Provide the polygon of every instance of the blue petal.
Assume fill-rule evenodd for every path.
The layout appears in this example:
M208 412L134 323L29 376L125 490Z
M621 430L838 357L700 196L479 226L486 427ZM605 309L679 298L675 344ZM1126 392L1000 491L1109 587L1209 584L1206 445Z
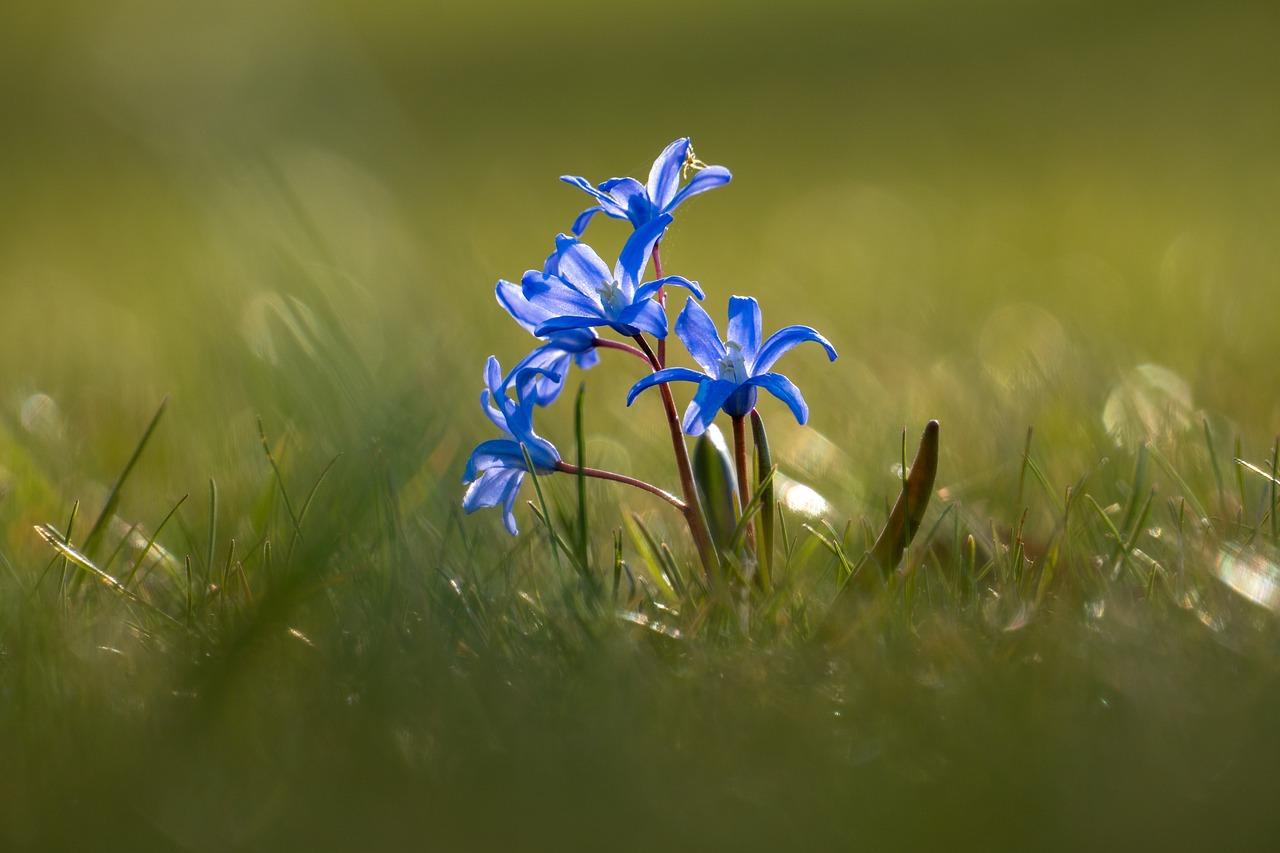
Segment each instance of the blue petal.
M545 377L557 381L562 378L561 372L551 367L551 363L556 360L556 355L563 355L563 351L556 347L549 345L545 345L534 351L519 362L508 375L504 383L504 388L510 387L513 383L518 389L541 377Z
M597 344L597 338L593 332L585 330L568 330L551 336L550 342L563 351L573 354L587 353L593 351Z
M564 383L569 365L569 355L556 349L546 349L540 348L526 358L533 358L535 363L529 366L523 362L507 377L507 384L516 387L517 396L521 403L529 402L538 403L533 398L538 388L546 382L557 388ZM508 418L508 426L512 420Z
M824 337L811 327L803 326L789 326L774 333L760 346L755 361L747 367L753 375L767 372L780 357L794 347L805 342L815 342L821 344L832 362L837 358L836 350Z
M675 325L675 331L695 361L709 374L713 376L717 375L718 365L725 355L725 350L713 322L707 313L693 298L689 298Z
M671 382L680 381L702 382L710 380L703 374L688 368L674 367L657 371L643 378L634 384L628 393L626 402L629 407L638 395L646 389L655 385Z
M653 218L657 211L651 202L645 187L633 178L614 178L601 184L599 189L613 199L618 206L624 209L634 226L639 227Z
M496 290L497 301L522 327L532 334L539 325L553 316L547 305L529 300L518 285L505 281L499 281ZM580 353L594 350L596 337L591 331L567 331L555 336L551 343L563 351L570 353ZM543 288L550 287L547 278L534 273L538 281L534 288Z
M491 355L486 361L485 374L485 380L487 388L497 397L502 395L503 375L500 364L495 356Z
M501 279L496 285L496 298L500 305L524 328L531 333L538 323L542 322L549 316L546 309L535 304L525 297L520 286Z
M786 377L777 373L765 373L753 377L743 384L761 387L789 406L800 425L807 423L809 412L807 404L798 388Z
M574 235L579 236L583 234L588 226L591 219L598 213L602 212L603 208L599 206L595 206L582 211L575 219L570 229Z
M483 390L480 397L482 409L488 418L502 431L507 432L507 424L505 415L499 409L494 406L492 401L493 396L489 390Z
M661 237L672 220L672 216L664 214L637 228L627 240L620 254L614 272L614 277L622 286L625 293L632 295L642 279L654 246Z
M560 459L557 449L551 443L534 432L532 426L532 400L523 400L507 417L508 426L517 443L524 445L538 471L551 472ZM523 454L520 454L520 467L525 467Z
M675 209L690 197L726 184L732 179L732 174L723 166L709 166L698 171L690 180L674 197L670 202L661 207L662 212L668 212Z
M593 338L593 344L590 348L581 350L574 350L574 362L579 369L589 369L595 366L599 361L599 354L594 344L594 335Z
M728 314L727 340L737 343L741 348L745 364L750 365L755 358L760 345L762 330L761 312L757 300L750 297L730 296Z
M482 508L495 506L506 497L511 480L522 480L523 470L511 468L492 468L482 472L478 478L472 480L463 498L463 508L468 514Z
M557 464L561 459L557 449L547 440L528 430L525 434L522 441L528 451L536 470L542 473L550 473L554 471Z
M620 312L615 322L609 324L622 335L634 336L639 332L645 332L660 340L667 336L667 314L659 303L651 299L645 299L627 306Z
M562 333L571 330L588 328L608 324L608 320L600 316L561 316L552 318L534 329L534 334L540 337Z
M553 342L540 347L529 354L512 370L520 400L528 400L539 406L547 406L558 397L564 386L573 355Z
M522 282L522 294L538 310L544 313L543 321L553 317L569 315L580 316L600 315L602 310L599 300L583 293L559 277L545 275L531 271L526 274ZM544 333L535 331L540 322L535 327L534 333L540 336Z
M728 397L722 405L722 410L732 417L743 417L747 415L755 408L757 400L757 388L751 384L743 383Z
M473 482L481 471L505 468L518 468L522 470L526 467L523 454L518 443L510 439L492 439L483 442L477 446L469 456L464 469L463 483Z
M599 202L601 207L606 214L615 218L627 219L625 208L621 207L609 196L594 186L583 177L573 176L561 176L560 180L583 191Z
M523 481L523 474L522 472L510 478L507 482L503 502L503 517L504 525L511 536L519 534L514 514L514 506Z
M557 249L549 263L554 266L556 275L578 291L589 296L597 294L601 286L612 280L608 267L593 249L575 238L561 235L557 239Z
M691 141L687 137L676 140L667 146L653 163L647 185L648 195L657 209L664 211L672 201L678 189L681 171L686 161Z
M632 298L636 301L651 297L662 287L681 287L690 291L699 299L703 299L705 295L698 283L679 276L669 276L645 283L636 290Z
M685 412L681 428L688 434L694 436L702 434L712 422L727 399L740 387L732 382L721 380L713 380L705 377Z

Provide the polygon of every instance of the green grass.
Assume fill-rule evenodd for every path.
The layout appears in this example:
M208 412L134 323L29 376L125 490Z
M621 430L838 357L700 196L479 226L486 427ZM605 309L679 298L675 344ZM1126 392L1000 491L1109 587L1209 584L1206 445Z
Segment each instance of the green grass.
M1277 183L1274 51L1280 19L1268 4L849 5L814 1L782 12L768 5L463 9L302 7L64 9L15 16L0 34L0 186L0 849L898 849L1265 848L1275 833L1280 565L1277 507ZM529 341L492 303L492 281L537 265L582 205L558 174L635 174L677 133L692 133L701 158L733 167L736 182L685 207L662 253L669 272L701 280L717 318L729 293L758 294L768 327L812 322L840 348L839 362L799 350L786 365L814 410L804 430L765 402L779 521L769 585L746 608L724 580L703 578L680 517L653 496L557 474L525 486L516 539L491 514L461 515L461 460L490 430L476 405L484 356L518 359ZM636 367L611 352L539 424L567 458L676 486L657 399L621 405ZM936 492L900 570L886 577L865 559L900 490L915 438L931 417L943 424ZM605 32L645 42L647 75L582 69L577 49ZM608 256L621 232L602 221L590 233Z

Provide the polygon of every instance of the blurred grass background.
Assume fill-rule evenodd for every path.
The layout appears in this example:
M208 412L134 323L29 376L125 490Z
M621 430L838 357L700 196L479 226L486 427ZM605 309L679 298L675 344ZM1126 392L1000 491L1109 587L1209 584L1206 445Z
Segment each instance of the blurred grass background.
M493 303L493 283L537 266L586 200L556 177L640 175L670 139L691 134L700 158L732 168L734 184L682 207L663 252L668 271L701 280L716 318L732 292L759 296L768 329L802 321L819 327L842 352L835 365L802 350L786 365L813 406L812 430L797 430L767 403L784 473L819 490L840 520L876 506L896 487L900 428L936 416L944 426L941 484L980 508L1011 503L1027 426L1034 425L1045 474L1060 489L1110 454L1124 459L1147 440L1211 485L1201 423L1260 463L1280 429L1276 296L1280 275L1280 15L1272 3L800 2L789 3L114 3L11 4L0 32L0 550L25 589L49 555L31 525L64 520L76 499L91 518L162 396L172 403L119 508L124 521L154 525L177 499L217 478L223 505L218 541L253 539L272 489L255 422L260 416L300 491L339 453L312 558L329 549L358 567L372 558L343 539L344 529L388 527L386 551L447 539L463 454L489 430L475 403L485 356L513 363L531 342ZM494 781L467 760L510 775L508 790L535 797L547 780L528 768L560 761L567 743L614 743L610 725L583 733L563 721L606 709L635 724L633 702L652 701L670 723L711 695L680 692L649 671L615 693L610 670L641 666L633 657L532 665L521 706L499 712L510 670L477 678L476 695L440 709L418 695L436 664L409 655L353 680L397 685L369 715L389 725L403 773L435 796L454 789L453 846L479 848L505 832L464 818ZM177 773L173 799L124 818L106 808L90 824L127 828L139 845L269 848L288 794L259 779L238 796L234 760L208 810L234 801L244 823L202 840L208 821L178 819L199 784L172 769L174 737L122 779ZM327 752L323 744L276 740L290 715L311 716L355 784L385 770L367 732L328 706L308 705L309 681L337 678L383 610L371 603L361 628L334 621L330 668L260 664L243 677L279 685L274 723L235 729L296 756ZM103 706L131 721L125 677L168 691L167 672L132 661L102 673L97 657L71 644L83 670L10 636L10 656L40 675L40 690L9 672L6 700L23 720L65 710L87 743ZM796 755L776 744L728 795L739 805L769 801L766 779L818 763L811 785L849 781L807 709L782 705L726 734L705 710L687 735L708 737L706 784L732 773L746 732L803 731ZM621 407L632 367L607 361L587 376L592 461L670 480L664 448L646 443L659 420L656 401ZM1183 658L1156 642L1145 623L1117 640L1116 660L1052 684L1071 699L1135 677L1150 656L1168 667L1128 698L1142 712L1206 687L1197 677L1226 669L1214 646ZM1003 724L1016 731L1000 761L1022 761L1040 733L1024 717L1044 711L1035 692L1005 685L1006 670L951 662L977 684L952 701L985 736ZM910 812L876 807L919 795L915 775L954 781L922 747L884 796L864 801L862 816L882 828ZM1036 779L1090 778L1071 750L1105 747L1090 727L1026 772ZM519 731L525 708L553 736L489 755L470 747L496 737L469 715L497 714L495 730ZM556 811L522 803L531 846L559 831L583 843L609 830L604 817L557 830ZM47 720L23 729L25 762L54 742L68 761L84 744ZM653 793L690 766L678 756L647 771L643 736L624 760ZM488 567L511 553L489 513L463 522ZM551 711L538 679L582 665L586 686ZM82 718L54 699L29 699L74 672L88 678ZM658 514L646 501L599 488L599 529L619 524L622 505ZM710 794L662 820L669 845L720 800ZM963 753L965 739L899 695L919 729ZM202 497L183 508L173 550L201 541ZM1049 829L1077 811L1032 810L1000 830ZM625 771L602 760L562 771L569 788ZM1130 781L1140 786L1169 769L1154 739ZM52 805L14 824L9 843L38 841ZM94 780L140 758L95 744ZM600 219L587 236L609 258L624 229ZM569 445L568 405L547 412L544 434ZM366 791L354 826L395 823ZM1188 758L1173 793L1207 803ZM1203 728L1181 716L1152 731L1194 741ZM740 844L790 837L785 818L760 834L738 826ZM795 819L840 819L841 804L806 802ZM388 562L409 573L441 570L422 552ZM318 844L334 844L337 807L310 827ZM1212 743L1233 754L1258 744L1223 728ZM977 787L1012 796L1020 776L997 773ZM878 669L857 695L903 688ZM416 777L412 756L453 756ZM1080 652L1072 632L1052 641L1068 659ZM1035 506L1028 524L1048 534L1050 510ZM729 696L755 697L756 686L741 673ZM986 714L983 683L1009 700ZM343 803L341 784L327 782L316 796ZM976 794L952 819L991 807ZM414 654L447 657L415 634ZM872 669L901 658L866 651ZM60 786L65 767L54 760L44 771ZM434 741L462 729L453 753ZM1273 677L1264 653L1244 657Z
M871 445L882 459L901 425L939 416L949 429L952 477L981 474L1018 447L1029 423L1053 441L1063 477L1092 459L1107 395L1139 364L1162 364L1185 383L1185 407L1224 418L1257 445L1280 429L1273 301L1277 283L1280 118L1274 106L1280 17L1269 4L800 3L783 12L771 4L653 4L632 8L589 4L35 4L15 7L2 38L3 86L0 374L11 414L33 393L50 396L65 428L52 452L71 472L111 473L161 395L175 396L161 462L139 473L173 492L240 465L256 437L245 421L307 422L316 441L349 446L354 408L399 394L419 395L461 448L485 428L470 404L485 355L515 360L529 343L492 304L492 282L538 264L584 203L557 175L642 174L665 141L689 133L703 159L731 166L738 181L684 210L666 248L670 268L704 282L716 317L730 292L758 294L769 326L812 321L842 349L836 366L804 353L791 368L812 396L815 429L846 450ZM594 429L626 437L632 428L617 401L630 376L618 367L591 375ZM622 239L617 223L600 223L589 235L607 257Z

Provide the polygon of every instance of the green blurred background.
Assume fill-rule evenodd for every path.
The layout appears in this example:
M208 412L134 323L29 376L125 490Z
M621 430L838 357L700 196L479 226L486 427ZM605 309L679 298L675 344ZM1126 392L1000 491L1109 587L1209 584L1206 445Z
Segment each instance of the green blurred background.
M0 293L0 383L11 441L33 452L60 500L112 475L163 394L174 402L154 463L138 474L159 488L152 511L213 475L258 465L255 414L276 431L295 428L318 450L357 452L391 422L429 416L442 425L414 451L436 452L431 476L455 474L464 447L488 434L474 403L484 357L519 358L530 342L492 303L492 284L538 264L586 200L556 177L640 174L669 139L690 134L702 159L734 169L735 183L682 209L664 251L669 270L703 281L715 317L731 292L759 295L768 328L801 321L821 327L843 353L835 365L802 350L786 366L811 397L814 431L785 450L784 463L844 452L846 479L827 484L842 501L891 485L899 427L939 416L946 430L947 479L972 482L1015 457L1030 423L1053 448L1054 472L1067 480L1107 448L1106 428L1133 437L1217 417L1260 447L1280 426L1275 298L1280 260L1279 63L1280 15L1270 3L666 3L167 3L15 4L0 35ZM637 420L658 418L656 401L627 414L620 403L632 366L613 364L590 374L590 425L602 460L663 476L662 447L632 446ZM599 220L588 235L608 258L624 235L620 223ZM566 441L567 420L551 411L546 433ZM1129 421L1102 420L1116 391ZM791 436L780 407L769 407L777 431Z
M1262 480L1241 481L1239 506L1215 487L1200 424L1208 422L1224 461L1234 448L1261 464L1280 425L1277 288L1280 283L1280 12L1274 3L759 2L473 3L9 3L0 30L0 710L0 846L155 849L371 849L433 839L453 849L783 848L809 829L835 846L861 834L919 849L929 836L955 847L1090 846L1099 838L1167 849L1272 825L1274 733L1277 574L1262 534L1248 587L1221 574L1217 547L1263 516ZM521 539L506 539L493 512L457 522L462 458L492 431L476 405L485 356L517 360L532 342L493 302L493 283L538 265L587 200L556 177L644 175L658 150L681 134L736 180L682 207L662 251L668 271L701 280L716 318L733 292L760 297L767 329L809 322L837 344L840 361L800 349L784 365L812 403L812 429L796 429L780 405L764 403L782 472L834 521L875 517L898 486L901 428L943 421L942 497L977 535L1018 518L1022 445L1031 424L1051 496L1110 456L1120 460L1088 484L1103 505L1133 505L1129 461L1144 440L1159 448L1192 487L1168 482L1140 545L1176 572L1163 608L1125 588L1084 604L1083 571L1032 621L1015 596L977 591L898 610L886 595L851 649L821 666L786 656L787 640L677 646L615 624L591 647L525 509ZM171 404L122 497L111 535L151 530L182 495L191 495L161 543L212 579L231 538L254 545L241 598L205 596L194 634L136 629L131 611L97 587L32 589L52 556L31 525L63 522L78 499L81 537L162 397ZM655 398L622 407L635 367L609 356L586 377L590 462L674 483ZM278 557L291 536L257 432L260 416L296 500L337 455L293 564ZM627 507L679 544L684 536L662 506L592 483L598 559ZM1219 527L1174 536L1172 496L1218 494ZM824 585L786 614L796 627L826 605L834 572L810 540L806 564ZM1087 518L1067 545L1081 566L1113 545ZM1052 499L1036 492L1026 530L1031 544L1053 530ZM146 592L177 614L184 589L158 570ZM598 218L587 237L610 258L627 228ZM545 411L544 434L571 447L569 405ZM217 478L222 511L207 531L207 478Z

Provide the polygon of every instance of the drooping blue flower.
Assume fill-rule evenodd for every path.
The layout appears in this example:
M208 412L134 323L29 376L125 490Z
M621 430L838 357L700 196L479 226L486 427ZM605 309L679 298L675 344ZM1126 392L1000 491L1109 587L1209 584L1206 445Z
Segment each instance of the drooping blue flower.
M481 394L481 407L494 424L505 434L506 438L488 440L477 446L468 459L462 480L468 487L463 499L463 508L468 514L480 508L502 505L505 527L514 536L517 532L513 509L528 467L522 447L526 449L537 473L551 473L561 459L554 445L534 432L532 424L533 389L546 374L542 368L520 367L504 378L498 360L491 355L486 365L485 376L486 389ZM514 400L509 396L508 389L514 389L517 396Z
M653 163L646 186L631 177L613 178L595 186L582 177L562 176L561 180L584 191L598 201L596 205L582 212L575 220L572 230L575 235L582 235L594 214L602 212L612 218L629 220L636 229L664 214L668 214L690 197L727 183L733 178L728 169L722 166L705 166L694 158L689 138L680 138L668 145ZM690 181L681 189L681 177L686 168L698 169Z
M700 299L704 295L697 283L676 275L642 283L649 257L655 244L672 219L665 213L636 229L625 243L612 273L594 250L574 237L562 234L557 237L555 252L549 257L543 271L529 270L522 279L522 295L537 313L520 307L526 322L536 323L532 332L535 336L553 338L571 330L585 330L595 327L609 327L621 335L632 337L643 332L662 339L667 333L667 317L661 305L651 297L665 286L684 287Z
M599 356L596 350L597 335L590 329L569 329L544 337L545 343L526 356L511 371L513 375L524 369L535 368L540 370L528 392L528 397L536 406L547 406L558 397L566 384L571 364L585 370L598 363ZM549 307L527 300L520 286L501 279L496 286L497 302L524 328L533 335L538 326L554 316ZM550 257L544 273L551 269Z
M699 386L683 418L683 428L689 435L699 435L710 425L720 409L734 417L746 416L755 407L758 389L763 388L788 405L800 424L808 422L808 406L798 388L785 376L770 371L779 357L801 343L816 342L824 348L832 362L838 357L836 351L826 339L811 327L797 325L781 329L762 342L762 323L759 305L754 298L733 296L729 303L727 340L722 341L711 318L697 303L690 299L676 322L676 333L704 372L678 367L663 369L643 378L630 389L627 400L628 407L640 392L657 384L679 381L695 382Z

